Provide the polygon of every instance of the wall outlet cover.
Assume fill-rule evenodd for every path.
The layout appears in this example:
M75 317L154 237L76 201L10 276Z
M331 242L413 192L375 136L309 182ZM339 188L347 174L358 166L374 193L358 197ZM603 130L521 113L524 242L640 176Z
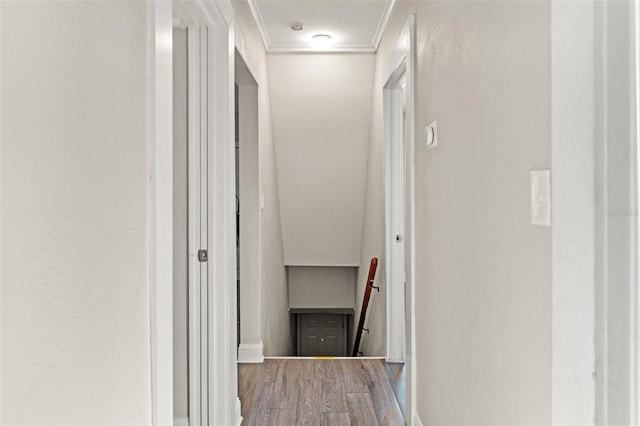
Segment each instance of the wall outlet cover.
M536 170L530 171L530 189L531 211L531 223L535 225L546 226L551 226L551 187L550 170Z

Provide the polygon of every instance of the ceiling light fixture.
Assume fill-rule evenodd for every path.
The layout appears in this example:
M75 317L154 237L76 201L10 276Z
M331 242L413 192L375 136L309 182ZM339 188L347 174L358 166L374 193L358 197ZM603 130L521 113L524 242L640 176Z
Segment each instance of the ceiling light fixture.
M302 23L293 23L290 28L294 31L300 31L304 28Z
M332 37L326 34L318 34L314 36L313 36L311 41L313 46L317 48L322 48L329 47L333 42Z

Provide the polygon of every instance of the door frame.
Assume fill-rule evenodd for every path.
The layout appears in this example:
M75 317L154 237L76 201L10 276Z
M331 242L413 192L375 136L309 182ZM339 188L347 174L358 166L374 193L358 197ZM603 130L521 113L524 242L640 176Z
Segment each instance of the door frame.
M632 353L633 373L632 382L633 407L632 411L633 415L633 419L636 423L640 423L640 226L637 218L636 220L633 249L634 276L635 282L635 292L632 303L634 326L632 338ZM635 73L634 77L635 89L635 161L634 204L636 216L640 215L640 1L633 1L633 12L635 67Z
M237 359L236 332L231 332L235 319L235 179L233 131L234 59L233 9L229 0L213 1L198 0L188 1L177 0L149 2L149 148L149 258L152 424L173 426L173 366L172 263L173 259L172 222L173 199L172 76L173 59L172 54L173 6L189 13L195 24L207 28L207 62L203 69L206 75L206 91L201 87L200 92L207 99L206 124L207 153L205 165L209 170L206 190L208 215L207 239L209 255L207 277L208 281L206 301L200 300L206 313L201 312L206 321L200 324L203 328L202 349L206 348L207 384L206 401L208 408L204 422L208 424L240 424L241 420L237 384Z
M595 73L595 180L596 184L595 225L596 236L595 251L596 290L595 297L595 347L596 395L595 424L638 424L640 403L638 389L639 350L638 343L640 293L638 288L639 256L638 244L639 238L638 216L640 195L638 186L640 169L638 130L640 126L638 105L640 101L639 48L639 6L637 2L602 2L594 5Z
M404 347L407 376L406 384L407 402L407 424L416 423L416 373L415 332L415 210L415 166L415 126L414 103L415 81L414 63L415 59L415 15L410 15L403 28L385 65L385 82L392 82L400 77L399 73L404 74L406 81L406 116L404 142L405 146L405 190L404 211L405 215L404 228L404 254L405 286L387 286L387 361L397 361L398 353L397 346ZM385 255L388 263L390 256L390 247L393 242L393 235L391 223L391 179L390 156L394 138L402 137L397 125L393 133L392 105L389 90L386 83L383 93L384 139L385 219ZM391 283L390 268L385 266L386 282ZM404 317L397 314L399 304L403 304Z
M551 230L551 424L593 424L595 416L595 380L593 372L595 367L595 189L594 126L584 125L594 121L594 2L551 2L551 164L552 182L551 203L552 207Z
M149 2L149 48L149 96L148 103L149 119L148 123L149 173L149 269L151 357L150 364L152 424L156 425L169 426L173 424L173 239L173 191L173 105L172 6L170 2Z
M389 77L383 89L383 102L384 120L383 125L384 151L385 225L385 255L386 259L385 280L387 286L386 311L387 319L386 362L405 362L405 281L406 267L405 263L406 227L406 213L409 207L407 197L407 147L405 121L402 115L405 104L402 85L407 76L407 67L405 58Z
M235 69L235 83L238 87L238 110L240 125L238 129L238 135L240 155L238 168L240 184L240 323L241 330L238 351L238 360L242 363L262 363L264 359L262 332L262 248L261 200L259 129L259 85L240 52L235 47L234 51Z

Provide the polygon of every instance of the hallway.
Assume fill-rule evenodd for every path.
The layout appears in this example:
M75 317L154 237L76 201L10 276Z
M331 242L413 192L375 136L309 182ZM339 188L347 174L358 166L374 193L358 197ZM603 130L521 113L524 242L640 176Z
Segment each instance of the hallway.
M210 426L317 425L640 425L640 0L593 1L421 0L0 0L0 425ZM368 274L374 257L378 262L375 277Z
M403 387L403 382L391 384L388 377L390 371L398 372L396 367L388 369L383 359L265 359L264 364L239 364L239 392L242 405L243 425L259 426L266 425L360 425L364 426L383 425L387 426L404 425L404 420L393 389L398 384ZM395 374L390 376L400 379L401 375Z

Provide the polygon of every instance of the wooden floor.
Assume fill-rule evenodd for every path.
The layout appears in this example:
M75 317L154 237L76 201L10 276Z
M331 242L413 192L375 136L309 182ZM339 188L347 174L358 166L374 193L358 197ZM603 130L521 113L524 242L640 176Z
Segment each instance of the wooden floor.
M403 417L389 380L384 360L372 359L325 360L319 359L268 359L262 364L240 364L239 369L239 389L242 406L243 425L260 426L267 425L280 426L297 425L376 426L399 426L404 425Z

